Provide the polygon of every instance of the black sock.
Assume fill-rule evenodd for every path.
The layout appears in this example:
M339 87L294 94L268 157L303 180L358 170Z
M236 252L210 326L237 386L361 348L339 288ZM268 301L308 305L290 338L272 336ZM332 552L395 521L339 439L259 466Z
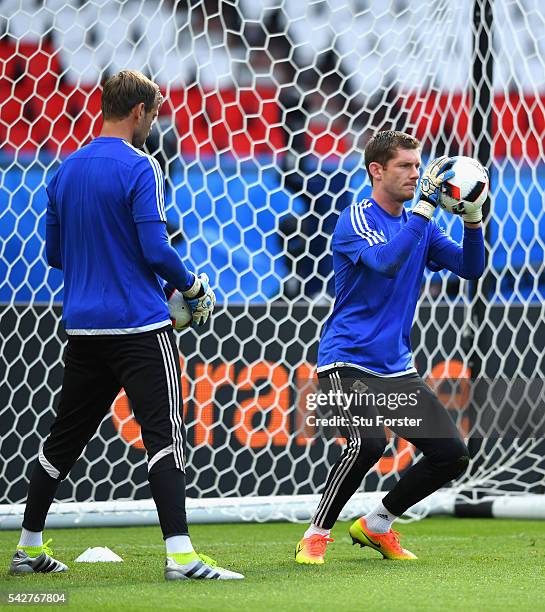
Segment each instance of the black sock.
M469 462L469 456L463 453L458 459L448 461L433 463L425 456L410 468L383 499L382 503L389 512L397 516L402 516L406 510L440 488L448 482L455 478L465 471Z
M164 539L176 535L188 535L188 530L185 505L185 491L186 485L184 472L175 467L174 456L170 454L153 466L148 476L152 495L156 505L160 524Z
M31 477L28 492L27 499L22 527L30 531L37 532L43 531L47 514L53 501L58 486L60 481L49 476L37 459L34 466Z

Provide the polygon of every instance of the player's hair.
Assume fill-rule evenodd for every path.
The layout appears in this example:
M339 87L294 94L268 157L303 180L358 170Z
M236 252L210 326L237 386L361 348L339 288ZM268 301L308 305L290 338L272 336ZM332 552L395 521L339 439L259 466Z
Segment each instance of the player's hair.
M421 148L421 144L419 140L408 134L400 131L389 130L387 131L380 131L373 135L367 143L364 151L365 165L372 185L373 179L369 171L369 167L372 162L376 162L386 167L387 162L395 156L397 149L417 149Z
M161 103L162 97L159 86L138 71L123 70L109 78L103 86L101 105L102 113L105 120L112 119L122 119L128 116L131 110L140 103L144 103L146 113L150 112Z

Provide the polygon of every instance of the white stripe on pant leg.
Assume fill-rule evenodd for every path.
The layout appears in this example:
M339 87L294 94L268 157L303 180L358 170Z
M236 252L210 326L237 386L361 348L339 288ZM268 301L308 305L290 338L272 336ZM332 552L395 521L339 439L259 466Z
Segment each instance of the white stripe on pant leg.
M173 347L167 334L165 332L165 340L167 344L167 353L171 355L172 371L175 383L174 387L175 391L175 396L174 417L177 424L177 437L178 447L183 468L185 469L184 440L183 433L183 421L181 412L180 399L181 394L180 385L180 380L177 375L176 362L179 358L178 352Z
M349 419L348 426L352 434L352 439L355 440L356 449L357 449L355 461L361 450L362 442L360 430L354 425L353 418L353 414L350 410L349 405L344 408L345 415L348 414ZM342 395L343 393L342 381L338 371L334 371L332 374L332 379L337 381L336 382L337 389ZM335 496L341 483L338 483L337 489L334 493ZM348 471L353 468L352 464ZM340 396L344 398L344 395Z
M319 504L312 519L312 523L319 527L322 527L322 522L334 501L338 489L342 484L347 476L350 472L355 462L360 451L360 446L355 439L351 439L347 446L347 451L332 480L328 485L327 489L323 493Z
M55 468L45 457L43 450L43 444L40 448L38 458L39 462L48 475L54 479L58 479L60 475L60 471Z
M172 394L170 372L169 365L165 353L162 341L162 334L158 334L157 338L163 359L165 369L165 373L167 382L168 395L169 409L169 419L171 423L171 436L174 441L175 437L175 424L172 418ZM176 459L176 453L175 455L175 461Z
M351 470L356 461L361 449L361 438L359 430L353 424L352 419L352 415L346 406L344 416L349 415L349 429L351 434L351 438L348 442L348 449L343 461L323 495L315 515L314 523L319 525L329 510L340 487ZM343 393L342 385L340 377L335 371L330 376L332 388L338 393ZM337 404L337 409L340 415L343 416L339 407ZM340 395L341 399L344 396Z
M168 365L168 370L170 374L172 399L170 414L172 425L173 449L176 460L177 467L185 472L185 459L183 449L183 445L182 420L180 414L180 383L177 374L175 359L167 333L160 334L161 340L160 340L163 352L163 356Z
M340 406L336 405L339 415L344 416L348 415L349 419L349 423L348 427L351 434L351 438L348 443L348 450L343 462L323 495L315 516L315 524L319 525L318 521L322 522L333 503L338 491L353 467L361 450L361 438L359 429L354 426L352 420L352 414L346 405L344 409L344 415L341 411ZM343 397L342 381L338 372L332 372L330 378L332 388Z
M183 471L185 468L185 462L183 454L183 436L181 428L181 419L179 413L180 382L177 375L175 359L172 353L170 341L166 331L162 336L167 360L169 364L172 381L173 396L172 415L172 419L174 423L173 436L173 450Z
M324 504L328 502L331 493L331 489L342 471L343 471L346 463L351 460L352 450L353 446L352 443L352 439L349 439L345 450L346 452L342 458L331 481L323 492L311 522L317 526L321 526L321 516L323 513ZM332 372L328 376L330 380L331 390L336 393L336 387L335 382L332 377ZM335 403L336 410L340 413L339 406Z
M176 431L177 425L173 414L173 410L175 403L173 393L173 379L171 369L172 365L169 360L168 353L165 351L163 334L159 334L157 338L162 355L165 368L165 372L167 383L169 407L169 417L171 424L171 435L173 442L173 449L176 466L179 470L184 470L183 461L180 457L178 452L176 440L177 440Z
M172 426L172 431L173 449L176 466L183 471L185 467L181 443L182 439L181 432L179 428L179 419L175 416L179 405L179 381L177 381L176 369L175 365L172 361L172 355L169 349L169 341L166 333L162 333L159 337L162 352L168 374L169 398L170 402L169 407L169 415Z
M150 472L152 467L159 461L164 457L169 455L169 454L173 453L173 445L169 445L169 446L164 448L155 454L148 462L148 473Z
M321 522L329 510L340 487L356 462L361 448L361 437L358 429L353 426L351 412L346 408L345 413L349 414L349 429L352 435L348 443L348 449L346 454L334 477L323 494L312 521L316 525L320 526ZM343 393L342 386L339 375L336 371L329 375L332 388L338 392ZM337 409L341 415L340 408L336 403ZM354 445L351 445L353 441Z

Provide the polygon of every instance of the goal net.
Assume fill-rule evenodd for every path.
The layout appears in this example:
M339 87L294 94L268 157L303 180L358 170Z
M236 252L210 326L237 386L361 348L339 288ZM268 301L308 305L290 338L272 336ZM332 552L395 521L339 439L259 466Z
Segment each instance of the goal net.
M474 284L444 272L426 272L413 332L416 367L437 391L467 439L472 455L470 470L432 502L418 506L413 516L438 508L487 508L497 498L521 501L522 515L539 506L545 486L543 386L545 343L545 241L543 144L545 136L545 10L540 0L433 0L124 0L3 0L0 4L0 314L0 503L6 512L24 501L31 465L51 424L61 385L64 336L61 323L62 274L47 267L44 255L45 186L61 161L100 131L100 91L105 78L123 68L139 69L160 84L166 98L157 125L145 147L162 165L166 176L168 229L172 243L192 269L209 274L218 298L218 309L208 327L179 334L185 419L188 430L188 496L219 518L305 518L312 510L330 468L341 452L343 441L309 433L303 425L306 396L312 391L319 333L335 298L330 238L341 209L371 194L361 152L369 136L378 129L405 130L422 140L424 162L441 154L478 156L491 172L491 207L486 219L487 263L485 276ZM145 448L123 391L58 493L59 502L79 502L78 511L149 508ZM391 436L386 454L363 480L356 513L375 495L390 489L418 456L411 444ZM457 241L462 237L462 221L442 213L439 221Z

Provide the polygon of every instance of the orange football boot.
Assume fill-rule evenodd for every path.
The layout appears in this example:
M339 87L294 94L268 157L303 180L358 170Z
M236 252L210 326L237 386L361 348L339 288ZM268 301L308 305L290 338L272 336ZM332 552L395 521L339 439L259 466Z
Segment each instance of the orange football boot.
M295 562L303 564L324 564L324 557L328 543L335 541L330 537L318 534L315 534L307 538L303 538L297 545L295 551Z
M367 528L365 518L361 517L353 523L349 529L349 533L354 544L360 544L361 547L367 546L381 553L385 559L394 560L414 560L418 557L400 545L399 537L399 533L391 529L385 533L374 533Z

